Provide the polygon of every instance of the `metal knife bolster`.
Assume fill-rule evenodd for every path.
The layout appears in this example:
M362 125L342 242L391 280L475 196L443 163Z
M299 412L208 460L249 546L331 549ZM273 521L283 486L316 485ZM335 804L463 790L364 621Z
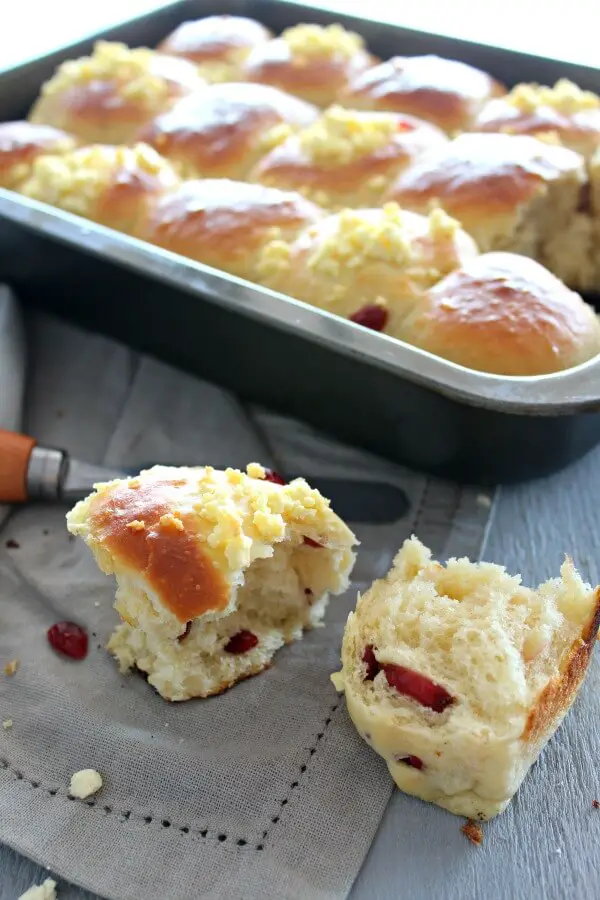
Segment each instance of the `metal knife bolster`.
M123 471L113 470L72 459L68 453L59 449L37 445L32 448L27 471L27 492L30 500L47 501L59 501L73 504L89 495L95 484L123 476Z

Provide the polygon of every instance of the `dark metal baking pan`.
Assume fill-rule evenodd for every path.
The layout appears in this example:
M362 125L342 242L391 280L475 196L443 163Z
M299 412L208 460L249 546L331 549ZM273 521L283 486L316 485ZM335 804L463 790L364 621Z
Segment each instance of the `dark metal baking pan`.
M392 459L440 475L478 483L512 482L550 473L575 460L600 441L600 358L564 373L530 378L508 378L476 373L303 304L9 192L0 190L0 278L11 282L26 302L114 337L236 391L241 397L301 418L339 438L363 446ZM382 24L282 0L185 0L173 3L52 54L0 72L0 119L23 118L41 86L60 61L87 53L99 36L138 45L154 45L175 25L190 17L226 12L253 16L278 31L294 23L340 21L363 34L373 51L382 56L431 52L477 64L507 83L531 79L549 83L564 75L600 93L600 71Z

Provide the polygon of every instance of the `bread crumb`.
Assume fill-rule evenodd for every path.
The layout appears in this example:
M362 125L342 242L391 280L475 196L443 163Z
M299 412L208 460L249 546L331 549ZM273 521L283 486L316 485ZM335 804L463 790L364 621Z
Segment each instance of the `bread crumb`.
M288 46L293 57L302 60L313 58L340 59L349 59L364 48L364 41L358 34L348 31L338 24L332 24L324 27L314 24L301 24L284 30L281 37Z
M388 146L399 130L397 120L393 115L384 113L362 113L349 110L334 105L324 112L322 116L312 125L300 132L298 139L301 147L314 162L332 166L345 165L376 152Z
M13 724L13 722L12 718L8 718L2 722L2 725L4 729L8 729L12 728Z
M595 799L593 800L592 801L592 806L596 809L600 809L600 801L599 801Z
M472 843L479 846L483 843L484 833L481 826L471 820L469 820L466 824L461 827L461 830Z
M567 79L561 79L552 87L533 84L518 84L506 97L506 101L523 113L533 113L541 106L549 107L567 115L585 110L596 109L600 108L600 97L592 92L580 89L577 85Z
M132 521L127 524L127 528L133 531L141 531L145 530L145 522L137 519Z
M19 660L15 658L7 662L4 667L4 672L7 676L11 676L15 674L18 668L19 664Z
M490 508L492 504L492 500L488 495L482 494L478 494L476 499L478 505L486 508Z
M56 900L56 883L53 879L48 878L40 885L35 885L31 887L17 899L19 900Z
M103 781L101 776L95 769L84 769L73 774L70 783L70 795L78 799L85 799L93 794L97 793L103 785Z

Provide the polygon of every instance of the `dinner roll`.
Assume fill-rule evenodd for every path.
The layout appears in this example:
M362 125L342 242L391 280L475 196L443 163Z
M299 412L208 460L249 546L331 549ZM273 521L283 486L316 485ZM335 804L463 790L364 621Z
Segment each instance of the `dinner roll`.
M74 507L67 517L68 530L85 541L103 572L117 576L116 609L123 621L107 644L124 672L134 667L148 674L148 681L166 700L179 701L216 694L268 667L276 650L322 621L330 594L340 594L347 588L355 557L356 537L330 508L329 501L300 478L286 485L278 476L253 463L245 473L231 469L155 467L135 477L98 485L94 493Z
M249 178L273 186L297 190L330 210L339 210L345 207L374 207L380 204L384 193L399 172L430 147L446 141L444 134L434 126L411 117L390 113L358 112L333 105L312 125L287 139L259 161Z
M49 126L37 125L24 121L0 122L0 187L16 190L30 175L35 160L44 155L59 155L73 150L77 143L75 138L63 131Z
M424 291L446 274L477 254L476 246L455 221L438 209L426 217L401 210L395 203L378 209L346 210L327 218L302 232L294 242L275 240L264 250L257 274L265 286L335 314L349 318L361 325L395 336L401 335L404 318Z
M519 84L505 97L493 99L485 105L473 123L471 131L555 136L562 145L582 154L588 160L600 144L600 97L592 92L582 90L568 79L560 79L553 88L534 84Z
M336 687L345 692L347 709L360 735L385 761L399 789L473 820L486 820L505 810L529 769L570 708L583 681L595 645L600 617L600 591L583 582L568 557L558 576L533 589L522 586L520 575L510 576L502 565L451 558L443 567L414 536L403 544L387 577L374 583L359 599L345 626L341 672L331 677Z
M35 162L31 175L21 188L21 192L31 198L54 206L112 228L131 234L135 232L139 223L159 197L178 186L178 178L169 163L161 158L152 148L142 145L131 147L118 147L96 145L77 149L68 154L42 157Z
M201 75L209 82L239 81L242 73L242 65L252 49L273 37L272 33L263 25L250 18L228 15L214 15L200 19L184 22L163 40L157 49L161 53L188 59L196 65Z
M32 109L29 118L32 123L52 125L73 134L86 143L127 144L132 142L140 128L159 113L169 108L175 100L200 89L205 85L192 63L157 53L146 48L130 49L123 44L98 41L91 56L61 64L51 79L43 85L41 94Z
M491 98L505 93L505 88L487 74L464 63L431 55L407 57L397 56L360 74L340 93L338 100L345 106L358 109L385 110L410 114L431 122L450 134L467 130L486 102Z
M425 294L404 324L404 338L418 347L471 369L507 376L536 376L564 370L588 360L600 353L600 323L593 309L545 268L531 259L510 253L488 253L472 259L440 281Z
M322 107L328 106L334 102L338 94L355 76L373 64L374 60L367 50L361 37L337 24L326 26L303 24L287 29L277 38L254 48L248 57L244 67L244 79L270 84Z
M137 236L165 249L254 282L257 277L257 266L262 249L276 237L292 241L300 230L318 221L323 215L322 210L299 194L262 186L223 179L208 179L183 182L178 190L171 192L150 209L148 216L138 229Z
M490 250L508 250L538 259L560 275L567 269L586 278L590 275L590 230L587 218L577 219L582 189L588 181L583 158L571 150L543 142L532 137L501 134L465 134L444 145L434 148L401 173L387 196L406 208L425 213L433 204L439 205L459 221L474 238L482 252Z
M229 83L209 86L202 93L182 99L168 111L160 115L139 133L139 139L149 143L177 166L183 177L228 177L244 180L256 162L274 146L294 131L313 122L318 116L317 108L277 89L266 85Z

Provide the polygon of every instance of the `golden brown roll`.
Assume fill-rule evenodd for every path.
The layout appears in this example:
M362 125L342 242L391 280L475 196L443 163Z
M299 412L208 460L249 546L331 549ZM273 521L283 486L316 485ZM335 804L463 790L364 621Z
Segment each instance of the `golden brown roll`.
M182 99L170 110L160 115L139 133L139 139L150 144L173 163L184 178L211 177L225 177L244 180L258 160L293 131L308 125L318 117L317 108L277 89L266 85L240 83L229 83L209 86L200 94Z
M529 256L547 265L559 275L565 270L587 272L589 265L590 244L587 217L578 217L578 207L587 179L583 157L570 150L540 141L532 137L500 134L464 134L445 145L433 149L401 174L386 196L407 208L423 214L433 205L439 205L458 220L475 239L481 251L506 250Z
M328 106L336 100L338 94L353 78L373 64L375 60L368 52L361 37L337 24L326 26L302 24L285 30L278 38L255 47L249 56L244 67L244 76L246 80L270 84L322 107Z
M350 319L369 328L395 336L401 335L404 318L425 290L478 253L475 244L457 223L440 210L436 210L426 217L402 210L394 203L378 209L348 210L332 215L301 233L293 243L275 240L264 251L259 268L259 277L265 286L330 312Z
M346 207L374 207L380 204L384 193L397 175L427 149L447 141L445 134L434 126L413 117L390 113L358 112L333 105L312 125L284 141L261 160L250 175L251 180L278 187L297 190L329 210L340 210Z
M177 191L171 193L158 203L138 231L138 236L162 248L251 281L256 280L256 268L260 252L272 239L292 240L300 230L318 221L323 215L323 211L299 194L251 184L223 179L208 179L183 182Z
M73 150L77 144L75 138L63 131L49 126L35 125L26 121L0 122L0 187L16 190L29 176L35 160L43 155L59 155Z
M553 88L534 84L520 84L504 97L491 100L481 111L473 123L471 130L481 132L497 132L555 137L562 145L582 154L588 160L600 144L600 97L592 92L582 90L570 81L561 78Z
M123 44L98 41L91 56L63 63L44 87L29 116L30 122L50 125L66 130L86 143L127 144L132 142L141 127L161 112L169 108L178 98L202 89L206 85L193 64L186 60L173 58L145 48L130 49Z
M147 214L149 207L166 192L175 189L179 181L171 165L151 148L144 145L129 147L116 147L97 145L77 149L61 156L46 156L36 160L30 177L21 188L22 193L32 198L126 233L132 234L136 231L139 219Z
M588 360L600 352L600 324L594 310L546 269L534 261L518 255L506 253L488 253L469 261L459 270L450 274L427 292L405 323L404 338L416 346L471 369L502 375L517 376L541 375L566 369Z
M486 102L491 98L505 93L505 88L486 73L464 63L431 55L408 57L397 56L359 75L339 94L338 101L347 107L359 109L384 110L411 114L435 124L449 134L467 130Z
M252 49L273 37L272 33L263 25L251 18L227 15L213 15L201 19L184 22L163 40L157 49L160 53L187 59L194 63L203 77L209 82L240 81L243 63Z

